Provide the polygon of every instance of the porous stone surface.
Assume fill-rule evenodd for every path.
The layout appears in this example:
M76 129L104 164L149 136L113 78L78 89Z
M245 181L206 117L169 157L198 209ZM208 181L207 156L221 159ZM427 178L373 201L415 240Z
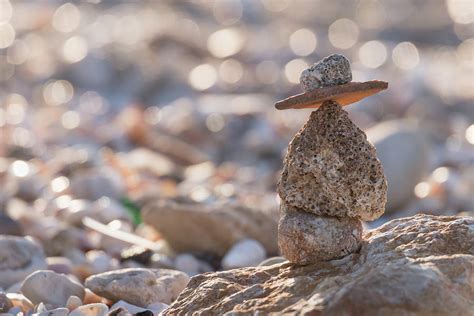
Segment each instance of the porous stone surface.
M171 246L175 250L179 252L187 252L196 251L213 253L222 256L237 242L246 238L254 239L260 242L269 254L274 254L278 253L277 238L277 228L278 224L277 213L266 212L232 203L220 203L212 204L196 203L167 200L161 200L147 206L143 211L143 222L155 228Z
M48 266L42 249L38 244L27 238L3 235L0 235L0 287L5 289L22 280L31 273L37 270L44 269Z
M156 302L161 302L169 304L173 302L189 281L189 277L184 273L180 271L164 269L155 269L132 268L128 269L123 269L94 275L86 279L85 286L98 295L113 301L123 300L131 304L143 307Z
M361 250L339 260L320 262L306 266L297 266L285 263L270 266L250 267L200 275L193 278L175 302L165 311L164 315L195 314L229 314L287 315L291 314L314 315L471 315L474 308L474 284L473 280L474 258L474 219L470 217L440 217L424 215L392 220L375 230L365 233Z
M49 270L40 270L29 275L23 282L21 287L21 291L29 300L35 304L43 303L52 305L54 307L62 307L66 306L69 296L76 296L83 300L85 293L84 287L81 284L62 274L59 274Z
M376 155L375 147L367 141L365 133L361 130L349 119L348 114L337 102L327 101L316 111L312 112L308 121L289 144L288 151L285 158L282 175L278 185L278 192L281 198L289 205L310 213L321 215L357 218L363 220L374 220L383 214L386 201L387 186L382 166Z
M290 262L301 265L306 265L315 262L335 259L340 258L357 251L360 247L363 229L360 220L346 217L341 218L324 216L317 216L313 214L299 211L298 209L288 206L283 203L282 208L283 215L280 219L278 241L281 252Z
M350 63L345 56L338 54L333 54L312 65L311 67L303 71L300 77L300 82L306 92L322 87L345 84L351 82L352 78Z

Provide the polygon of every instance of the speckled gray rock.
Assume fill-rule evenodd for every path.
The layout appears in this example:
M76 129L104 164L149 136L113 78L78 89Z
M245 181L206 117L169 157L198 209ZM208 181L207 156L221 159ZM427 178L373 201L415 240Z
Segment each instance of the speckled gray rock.
M42 248L30 239L19 237L0 235L0 287L5 289L18 282L23 280L27 276L34 271L47 268L46 260Z
M33 273L25 279L21 287L21 291L29 300L35 304L43 303L52 305L54 307L62 307L66 306L69 297L74 295L83 300L85 293L84 286L65 275L56 273L49 270L41 270Z
M320 109L311 113L309 120L289 144L281 178L278 185L278 192L280 196L287 204L303 211L321 215L357 218L363 220L374 220L383 214L386 201L387 185L382 166L376 155L375 147L367 141L365 133L349 120L348 114L341 106L334 102L328 101L323 104Z
M322 87L337 85L348 83L352 81L352 75L349 61L345 56L338 54L333 54L312 65L311 67L303 71L300 77L300 82L306 92Z
M295 208L286 206L283 203L282 208L283 215L280 219L278 241L281 253L292 263L300 265L306 265L316 262L337 259L345 256L356 251L360 247L363 229L360 220L346 217L342 218L323 216L319 216L309 213L299 211Z
M143 307L156 302L162 302L168 304L175 300L184 287L188 284L189 278L184 272L165 269L154 269L130 268L97 274L86 279L85 286L98 295L104 297L113 301L124 300L131 304Z

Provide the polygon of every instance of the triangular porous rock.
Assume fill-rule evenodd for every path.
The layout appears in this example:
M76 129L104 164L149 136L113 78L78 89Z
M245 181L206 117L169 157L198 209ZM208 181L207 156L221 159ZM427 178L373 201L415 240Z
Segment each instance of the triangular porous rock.
M349 119L348 114L339 104L333 101L327 101L318 110L313 112L307 122L290 143L284 163L283 172L278 187L279 196L290 205L307 212L322 215L358 218L362 220L374 220L383 214L386 201L387 186L381 163L377 158L374 146L368 142L365 133L361 130Z

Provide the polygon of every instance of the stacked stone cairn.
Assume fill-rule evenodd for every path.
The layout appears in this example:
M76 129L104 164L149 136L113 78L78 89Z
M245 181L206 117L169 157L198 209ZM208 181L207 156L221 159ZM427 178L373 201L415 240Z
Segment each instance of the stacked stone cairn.
M281 253L292 263L302 265L341 258L347 255L358 251L361 245L363 228L361 221L375 220L384 213L386 198L387 186L381 163L377 158L374 146L368 142L365 133L354 124L342 106L386 88L388 83L377 81L362 83L351 82L352 76L349 62L344 56L335 54L325 58L302 73L300 80L306 92L279 102L276 106L280 109L295 108L318 108L310 114L308 121L290 142L284 162L281 178L278 184L278 193L281 199L281 215L278 231L278 241Z

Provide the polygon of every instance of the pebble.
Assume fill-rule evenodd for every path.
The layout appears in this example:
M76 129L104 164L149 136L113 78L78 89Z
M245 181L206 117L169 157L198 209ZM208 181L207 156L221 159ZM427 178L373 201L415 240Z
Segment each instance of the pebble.
M265 259L266 255L265 249L258 241L251 239L245 239L236 243L227 253L224 257L222 261L222 267L225 269L229 269L245 267L258 265L261 261Z
M0 235L0 258L2 258L0 266L0 287L7 288L16 283L23 280L27 276L34 271L47 268L47 265L43 251L41 247L30 239L21 237Z
M123 307L120 307L116 308L111 308L110 312L106 315L111 316L133 316L133 314L128 311L124 308Z
M148 309L144 308L125 302L127 301L119 300L110 307L110 309L112 312L116 309L118 308L122 308L131 313L134 314L145 311Z
M86 253L86 257L89 264L90 265L92 274L96 274L105 272L111 270L112 270L113 262L113 258L105 252L101 250L91 250Z
M159 302L156 302L158 303L153 303L147 306L147 309L153 311L154 314L157 315L161 312L165 310L165 309L169 307L169 306L170 305Z
M373 143L377 150L377 155L382 164L388 185L386 210L389 212L394 211L400 208L409 202L414 196L414 187L421 182L429 167L429 142L422 130L406 120L394 120L381 123L367 130L367 137Z
M68 298L73 295L83 299L85 294L84 288L81 284L73 280L66 275L58 274L49 270L41 270L33 273L26 278L23 283L21 289L22 293L35 304L42 302L49 304L55 307L62 307L66 306Z
M6 295L14 307L18 307L23 311L21 312L26 312L33 309L34 307L33 303L27 298L22 294L18 293L7 293Z
M0 210L0 235L12 235L21 236L22 234L22 230L20 224L18 223L9 216Z
M81 306L77 308L68 315L70 316L104 316L108 314L109 309L106 304L100 303L92 303L94 304L89 304Z
M73 269L73 265L70 259L63 257L48 257L47 260L47 269L62 274L71 274Z
M104 196L114 199L120 199L123 195L123 191L124 189L123 184L117 174L113 170L106 168L101 169L91 169L84 172L74 174L70 181L70 187L72 194L78 198L94 201Z
M311 67L303 71L300 77L300 82L305 91L311 91L318 88L323 87L345 84L346 83L351 82L352 78L350 63L345 56L338 54L333 54L312 65Z
M80 306L84 305L83 304L83 301L77 296L71 295L67 300L66 305L65 303L66 308L67 308L71 311L72 311Z
M176 257L174 263L175 268L180 271L186 272L189 276L193 276L199 274L201 269L201 262L197 259L191 254L190 254L184 253L186 254L181 254Z
M154 302L162 302L168 304L175 300L179 294L185 287L189 281L189 278L184 272L164 269L154 269L132 268L130 269L125 269L94 275L86 279L85 286L98 295L114 301L120 300L124 300L137 306L144 307Z
M5 293L1 292L0 293L0 313L7 313L13 306L13 305Z
M43 311L32 314L32 316L67 316L69 313L69 309L62 307L63 308L58 308L50 310Z

